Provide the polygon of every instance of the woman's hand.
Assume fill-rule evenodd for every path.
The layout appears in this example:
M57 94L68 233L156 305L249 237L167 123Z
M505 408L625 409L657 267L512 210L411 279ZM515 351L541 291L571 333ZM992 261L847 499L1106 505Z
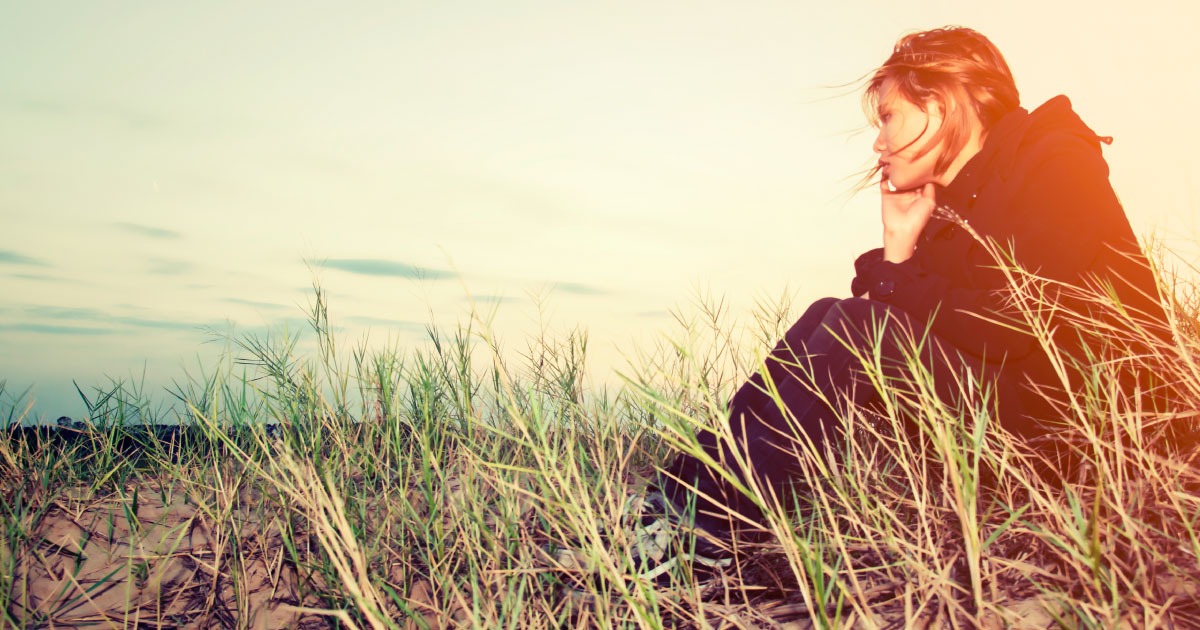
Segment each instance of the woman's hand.
M896 263L905 261L913 255L920 234L934 211L936 204L934 185L930 182L917 189L893 191L889 188L888 181L884 178L880 183L883 230L884 260Z

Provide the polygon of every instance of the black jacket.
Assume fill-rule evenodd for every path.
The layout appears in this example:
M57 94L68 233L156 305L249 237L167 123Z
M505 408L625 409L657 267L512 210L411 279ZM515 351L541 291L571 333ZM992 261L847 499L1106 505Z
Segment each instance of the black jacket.
M1031 113L1021 108L1005 116L990 130L983 146L948 186L936 188L937 205L951 209L977 233L996 244L1025 270L1045 279L1075 286L1110 284L1117 298L1155 320L1163 319L1156 284L1121 206L1108 180L1108 167L1101 154L1101 139L1080 120L1065 96L1055 97ZM926 226L912 258L899 264L882 261L882 249L871 250L858 258L852 290L898 307L920 321L928 321L932 332L959 349L992 362L1002 362L1004 375L1019 375L1035 384L1061 388L1061 384L1040 344L1007 301L1009 283L994 257L957 221L935 215ZM1068 325L1060 325L1054 341L1061 347L1078 351L1086 342ZM1033 415L1046 414L1044 402L1025 391L1022 406ZM1089 305L1077 300L1066 307L1088 311ZM1023 432L1031 426L1012 426L1014 418L1004 422Z

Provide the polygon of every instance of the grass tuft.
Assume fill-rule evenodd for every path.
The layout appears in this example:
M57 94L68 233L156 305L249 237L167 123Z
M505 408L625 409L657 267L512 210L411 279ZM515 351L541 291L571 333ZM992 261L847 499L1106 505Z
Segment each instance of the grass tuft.
M935 395L931 376L913 359L901 383L886 381L870 355L861 359L887 404L877 410L846 409L842 419L848 439L841 453L816 453L804 442L805 477L790 500L724 471L765 514L764 535L740 565L709 577L684 565L656 583L633 578L621 513L626 498L677 451L699 453L698 432L732 440L723 413L728 399L796 315L788 297L757 303L752 321L739 326L722 299L701 294L692 308L676 310L677 331L631 361L622 388L595 392L587 387L587 334L575 330L559 341L539 334L512 358L479 316L451 332L430 326L425 348L343 347L332 332L325 293L316 283L308 322L317 342L313 357L297 354L297 334L232 337L228 359L171 388L176 408L155 411L139 385L121 382L85 395L88 421L56 430L20 428L30 406L0 383L0 413L10 433L0 444L0 620L9 627L325 627L387 629L466 627L806 628L811 627L1199 627L1200 612L1200 485L1194 440L1200 394L1200 294L1181 277L1157 268L1170 321L1163 331L1102 288L1058 287L1013 268L1008 271L1024 320L1059 366L1066 396L1059 396L1060 440L1078 463L1067 475L1047 475L1058 463L1004 430L995 417L995 394L968 377L956 384L966 402L948 406ZM1097 354L1083 362L1060 345L1063 326L1089 335ZM553 560L549 548L578 548L593 580ZM1045 296L1073 290L1092 307L1085 313L1063 313ZM1128 372L1138 375L1136 391L1117 386Z

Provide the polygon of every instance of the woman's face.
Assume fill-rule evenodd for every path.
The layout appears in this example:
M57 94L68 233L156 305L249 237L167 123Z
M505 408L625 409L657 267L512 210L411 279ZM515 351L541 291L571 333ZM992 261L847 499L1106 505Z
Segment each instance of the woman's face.
M937 159L943 150L942 146L934 147L923 155L917 156L941 127L943 120L941 108L932 102L923 109L900 94L891 79L885 79L880 87L878 119L879 133L873 147L878 154L882 177L898 190L911 190L931 182L944 184L934 172Z

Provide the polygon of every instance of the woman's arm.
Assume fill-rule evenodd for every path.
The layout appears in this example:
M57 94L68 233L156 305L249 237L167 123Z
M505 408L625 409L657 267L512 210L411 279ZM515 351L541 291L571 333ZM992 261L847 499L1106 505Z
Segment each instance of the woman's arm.
M936 206L936 199L933 184L929 183L916 190L898 191L891 190L886 180L881 180L880 186L883 233L883 260L899 264L912 257L919 238Z
M1009 201L994 217L980 217L977 227L1027 271L1045 279L1079 285L1088 273L1108 274L1108 270L1092 268L1100 253L1109 246L1128 250L1133 233L1107 178L1109 171L1098 149L1080 137L1058 134L1028 149L1035 156L1013 175L1021 183ZM886 248L865 253L856 263L858 275L851 287L857 295L868 291L872 298L890 303L918 319L933 320L932 330L955 346L983 357L989 349L993 359L1001 353L1016 357L1032 351L1038 344L1020 320L1020 314L1007 306L1008 280L998 267L1005 262L995 260L980 242L970 245L966 259L958 262L970 268L973 286L953 286L938 269L930 269L920 255L898 262L887 261ZM983 319L1011 321L1012 328L988 323ZM954 238L972 238L963 232Z

